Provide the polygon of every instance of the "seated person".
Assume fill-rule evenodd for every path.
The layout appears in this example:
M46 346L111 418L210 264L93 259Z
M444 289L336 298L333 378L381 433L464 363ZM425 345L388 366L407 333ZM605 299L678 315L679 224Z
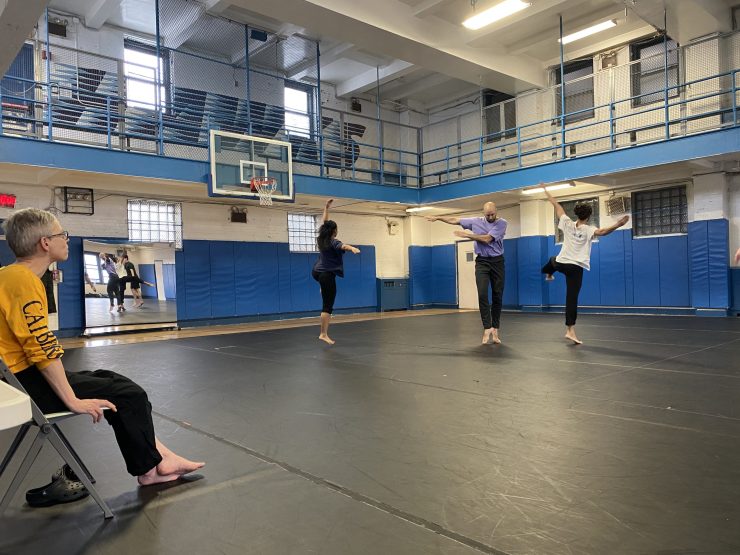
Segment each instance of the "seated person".
M67 372L62 362L64 351L48 327L47 297L40 278L51 264L68 259L68 236L54 215L46 211L30 208L14 212L4 224L7 243L18 259L14 264L0 269L0 356L44 414L65 411L89 414L96 424L104 417L113 428L128 471L142 486L175 480L204 466L204 462L192 462L172 452L156 438L151 415L151 407L146 392L129 378L107 370Z

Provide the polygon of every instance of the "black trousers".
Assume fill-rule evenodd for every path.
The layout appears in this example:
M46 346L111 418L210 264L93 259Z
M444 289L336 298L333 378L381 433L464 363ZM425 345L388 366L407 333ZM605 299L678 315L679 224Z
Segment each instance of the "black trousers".
M66 372L67 379L78 398L83 399L95 398L111 401L116 407L118 411L104 410L104 417L113 428L116 439L126 464L127 470L132 476L141 476L161 462L162 458L156 447L155 434L151 414L152 409L145 391L130 379L111 371L103 370L96 371ZM30 396L44 413L62 412L69 410L56 394L38 369L33 366L15 374Z
M322 312L332 314L337 291L336 284L336 275L331 272L321 272L313 271L312 276L320 285L322 300Z
M505 267L503 255L492 257L476 256L475 273L481 319L484 329L500 328L500 316L502 307L505 278ZM489 304L489 286L492 291L492 300Z
M565 311L566 317L566 326L572 326L576 324L579 293L582 285L583 275L583 267L573 264L566 264L557 262L555 257L551 257L542 269L541 273L552 275L557 271L565 275L566 281L566 307Z
M113 306L114 304L114 299L116 299L118 305L123 305L123 289L125 289L125 283L122 290L120 283L120 279L117 275L113 274L108 274L107 293L110 300L110 305Z

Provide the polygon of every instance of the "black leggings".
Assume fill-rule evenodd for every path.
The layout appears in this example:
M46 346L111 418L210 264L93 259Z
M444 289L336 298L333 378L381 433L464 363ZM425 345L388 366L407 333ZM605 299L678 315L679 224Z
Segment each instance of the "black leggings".
M322 299L322 312L332 314L337 291L336 286L336 277L334 273L330 272L322 272L312 271L312 277L320 284Z
M65 372L74 393L81 399L102 399L110 401L116 406L117 411L108 410L104 411L104 417L113 428L116 439L126 464L127 470L132 476L139 476L146 473L160 463L162 458L156 447L155 434L151 414L152 408L145 391L130 379L111 371L97 370L98 371ZM52 389L37 367L33 366L15 374L30 396L45 414L69 410Z
M484 329L499 328L502 307L505 278L505 267L503 255L492 257L477 256L475 263L475 273L481 319ZM492 302L489 304L489 286L492 291Z
M555 257L551 257L542 269L541 273L552 275L557 271L565 275L567 291L566 296L566 306L565 310L566 318L566 326L571 326L575 325L577 317L578 299L579 293L582 285L583 273L583 268L577 265L557 262Z
M110 306L114 306L114 299L117 299L118 305L123 305L123 291L125 288L125 283L122 289L120 283L120 279L118 275L114 274L108 274L107 292L110 300Z

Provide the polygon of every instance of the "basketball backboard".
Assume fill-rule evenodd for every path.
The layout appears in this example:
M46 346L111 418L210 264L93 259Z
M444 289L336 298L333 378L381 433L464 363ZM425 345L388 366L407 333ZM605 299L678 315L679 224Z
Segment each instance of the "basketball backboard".
M273 201L294 202L294 191L292 169L292 155L291 144L287 142L217 130L210 130L209 139L209 151L210 165L209 196L222 196L252 199L259 200L259 194L251 189L250 182L253 177L273 177L278 184L272 197Z

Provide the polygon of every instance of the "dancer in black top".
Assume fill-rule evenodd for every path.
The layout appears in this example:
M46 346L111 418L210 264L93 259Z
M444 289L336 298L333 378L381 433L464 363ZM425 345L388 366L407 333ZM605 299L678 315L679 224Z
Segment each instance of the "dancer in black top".
M329 209L334 199L329 199L326 203L323 214L323 222L319 229L317 241L319 252L319 257L314 266L312 273L313 278L320 284L322 298L321 325L319 339L331 345L335 343L328 335L328 330L336 294L336 276L343 277L343 255L346 250L359 255L360 249L344 243L336 239L338 229L335 221L329 219Z
M108 273L107 291L110 301L110 306L109 311L112 311L114 307L114 299L117 299L118 308L117 309L119 313L125 311L123 304L123 294L120 283L117 266L118 261L115 256L105 253L100 253L101 268Z

